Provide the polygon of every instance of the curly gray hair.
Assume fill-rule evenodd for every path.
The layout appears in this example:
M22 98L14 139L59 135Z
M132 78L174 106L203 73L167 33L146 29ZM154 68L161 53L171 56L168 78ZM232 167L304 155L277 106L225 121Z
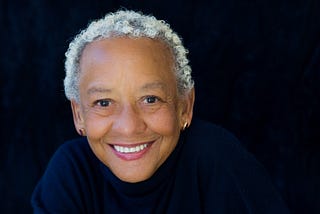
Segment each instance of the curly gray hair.
M70 100L80 101L79 90L80 59L83 51L87 44L96 40L110 38L127 36L135 38L144 37L161 40L171 49L175 62L175 72L177 79L178 90L180 94L188 93L193 88L194 82L191 76L191 68L188 63L187 54L188 52L183 45L181 40L178 35L174 32L166 22L162 20L158 20L153 16L144 15L133 11L121 10L114 13L108 13L104 18L91 22L89 26L78 34L69 45L69 47L65 55L66 57L65 66L66 76L64 80L64 85L66 97Z

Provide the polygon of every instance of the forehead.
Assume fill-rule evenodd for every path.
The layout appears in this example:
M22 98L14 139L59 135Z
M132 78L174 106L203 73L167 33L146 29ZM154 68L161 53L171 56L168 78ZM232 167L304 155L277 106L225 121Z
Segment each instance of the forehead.
M120 77L122 80L124 75L128 78L140 78L146 82L150 80L157 81L162 80L166 83L175 83L173 56L171 51L164 42L155 39L145 38L134 38L123 37L119 38L113 38L103 39L92 42L86 46L80 60L81 79L93 80L106 83L109 81L110 85L112 80L117 81Z
M174 57L170 49L167 44L160 40L143 37L139 38L123 37L117 37L111 38L97 40L90 43L86 45L81 56L80 61L80 67L86 59L93 59L98 60L102 58L104 60L107 58L111 60L116 60L112 57L120 58L118 57L125 57L129 59L141 56L147 59L151 59L155 62L163 64L163 63L167 63L173 66L173 61Z

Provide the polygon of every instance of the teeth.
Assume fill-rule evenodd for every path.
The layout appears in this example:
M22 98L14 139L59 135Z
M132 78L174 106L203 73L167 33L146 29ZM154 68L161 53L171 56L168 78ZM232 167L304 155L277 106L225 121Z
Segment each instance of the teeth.
M143 144L135 147L125 147L117 145L114 146L114 147L117 152L124 153L133 153L138 152L144 149L149 145L147 144Z

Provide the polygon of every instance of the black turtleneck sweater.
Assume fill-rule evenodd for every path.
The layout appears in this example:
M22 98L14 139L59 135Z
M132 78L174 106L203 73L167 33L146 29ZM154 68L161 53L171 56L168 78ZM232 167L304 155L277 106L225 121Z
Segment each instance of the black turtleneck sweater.
M32 198L32 203L35 213L110 213L114 214L129 213L162 213L223 213L238 214L242 213L273 214L284 214L288 213L279 195L275 190L262 166L248 153L232 135L223 129L209 123L194 120L192 126L182 133L175 149L169 157L150 179L137 183L127 183L120 180L104 165L97 159L91 150L85 138L77 139L63 144L54 155L49 164L45 173L34 190Z

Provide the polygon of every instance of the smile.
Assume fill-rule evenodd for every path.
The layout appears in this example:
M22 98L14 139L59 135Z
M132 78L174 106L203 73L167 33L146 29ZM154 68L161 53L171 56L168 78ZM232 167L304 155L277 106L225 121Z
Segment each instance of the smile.
M118 152L123 153L136 153L141 151L147 148L148 146L147 142L146 144L138 145L134 147L128 147L116 145L114 145L114 149Z
M123 160L128 161L136 160L141 158L150 150L152 146L151 146L154 142L154 141L152 142L144 143L140 144L130 145L123 145L115 144L111 147L113 147L114 154L118 157Z

